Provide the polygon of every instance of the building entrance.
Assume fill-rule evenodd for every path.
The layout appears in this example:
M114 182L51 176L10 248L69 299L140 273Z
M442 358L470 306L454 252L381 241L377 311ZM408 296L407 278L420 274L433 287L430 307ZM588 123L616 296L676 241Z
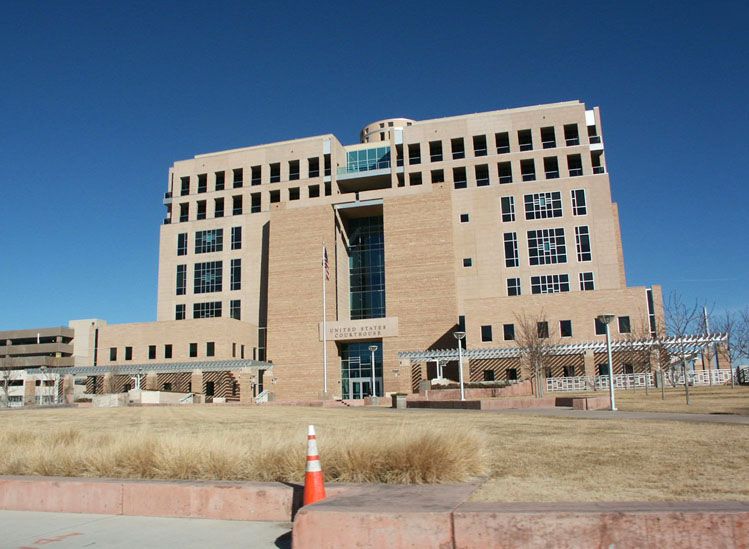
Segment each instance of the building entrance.
M342 399L361 399L368 396L383 396L382 365L382 341L370 341L345 344L341 345L341 375ZM372 382L372 353L368 347L377 346L374 355L374 392Z

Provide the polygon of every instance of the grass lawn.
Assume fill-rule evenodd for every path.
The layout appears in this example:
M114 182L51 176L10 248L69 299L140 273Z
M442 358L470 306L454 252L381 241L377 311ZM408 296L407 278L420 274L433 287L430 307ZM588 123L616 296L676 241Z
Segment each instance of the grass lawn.
M153 408L26 410L0 412L4 427L0 434L0 474L29 474L163 478L275 480L299 482L303 477L306 429L308 422L317 426L322 462L327 479L360 482L450 482L476 480L482 484L473 499L488 501L582 501L712 499L749 500L749 426L675 421L572 419L467 411L392 410L364 408L326 409L287 407L186 406Z
M624 411L680 412L691 413L703 413L749 415L749 386L737 386L733 388L729 386L712 386L689 387L690 405L686 405L684 387L665 389L665 399L661 398L661 388L650 388L646 396L644 388L621 390L616 390L615 397L618 409ZM608 391L588 392L577 393L555 392L550 394L557 396L608 396Z

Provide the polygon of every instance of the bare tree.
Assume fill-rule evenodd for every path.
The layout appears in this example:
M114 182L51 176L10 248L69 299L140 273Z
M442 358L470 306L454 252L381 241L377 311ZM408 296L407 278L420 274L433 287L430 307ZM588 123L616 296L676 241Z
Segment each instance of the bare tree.
M690 351L690 345L684 341L685 337L699 330L700 326L703 306L696 300L692 303L688 303L677 293L671 293L664 305L664 321L667 335L677 338L677 343L667 346L659 345L662 362L664 358L666 362L667 373L673 386L677 385L677 375L680 370L684 381L686 403L689 405L689 381L686 369L686 364Z
M731 371L731 384L734 388L736 378L738 374L738 364L741 359L749 357L749 307L746 310L741 312L725 311L714 320L715 331L725 334L727 338L724 347L725 355L730 362L729 367Z
M637 372L637 366L641 367L641 370L647 374L645 385L645 391L648 395L649 383L649 377L652 372L651 363L652 347L649 343L653 338L648 317L642 317L632 326L629 334L625 334L622 339L628 342L627 355L628 359L632 361L634 367L634 371Z
M11 358L7 356L3 357L0 357L0 387L2 390L2 398L0 398L0 406L9 407L10 405L9 390L9 386L13 371Z
M557 342L555 330L551 326L542 310L538 315L515 314L517 328L515 334L515 343L519 348L530 369L530 376L533 381L536 398L544 395L545 375L545 366L548 358Z

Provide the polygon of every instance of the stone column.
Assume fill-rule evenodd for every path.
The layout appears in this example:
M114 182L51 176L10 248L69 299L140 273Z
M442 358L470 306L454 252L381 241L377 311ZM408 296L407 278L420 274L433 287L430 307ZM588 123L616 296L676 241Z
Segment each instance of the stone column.
M153 391L157 391L160 389L158 383L158 377L157 373L153 372L147 372L145 379L145 390Z
M32 406L36 404L36 378L33 376L27 375L24 380L24 393L23 402L24 406Z
M112 379L112 373L107 373L103 375L102 388L102 394L111 394L113 386Z
M63 377L63 404L74 404L74 393L75 381L75 377L69 374Z
M586 350L584 353L584 375L587 377L595 377L597 372L596 371L595 358L593 350Z
M196 397L193 402L203 402L203 374L202 370L194 370L191 375L191 391Z
M248 368L244 368L236 373L235 376L239 385L239 390L240 404L245 405L254 405L255 401L253 395L253 384L257 383L257 378L254 371Z

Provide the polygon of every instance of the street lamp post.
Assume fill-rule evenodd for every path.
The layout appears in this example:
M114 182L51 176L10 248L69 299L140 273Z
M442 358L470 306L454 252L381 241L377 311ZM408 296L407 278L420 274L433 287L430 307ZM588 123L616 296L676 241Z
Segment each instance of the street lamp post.
M368 347L371 354L371 382L372 386L371 388L372 392L372 396L377 396L376 386L375 381L375 352L378 348L378 346L373 344Z
M610 334L610 323L614 320L615 316L606 314L604 315L599 315L596 320L605 325L608 361L609 379L609 388L611 407L611 411L617 411L615 400L613 377L613 365Z
M462 339L465 339L466 333L461 331L457 331L453 333L458 342L459 356L459 375L460 393L460 397L461 401L465 400L464 384L463 375L462 352Z

